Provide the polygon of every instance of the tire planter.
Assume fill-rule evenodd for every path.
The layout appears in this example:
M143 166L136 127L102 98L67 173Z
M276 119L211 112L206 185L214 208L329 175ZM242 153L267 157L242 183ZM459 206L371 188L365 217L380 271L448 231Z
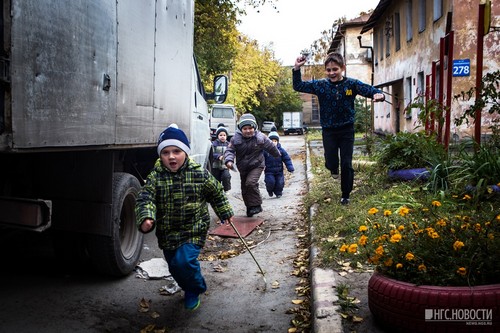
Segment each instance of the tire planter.
M388 177L393 179L408 180L406 181L419 179L424 180L428 179L430 174L428 170L425 168L416 168L414 169L389 170L388 173Z
M389 330L388 332L413 332L417 333L436 332L454 332L500 332L500 284L471 287L456 287L420 286L395 280L378 273L374 273L368 282L368 301L369 307L376 321ZM453 311L463 317L464 311L479 309L491 309L492 318L481 323L473 321L452 321L446 320L438 321L434 314L441 309L448 309L447 316ZM442 319L447 318L443 315Z

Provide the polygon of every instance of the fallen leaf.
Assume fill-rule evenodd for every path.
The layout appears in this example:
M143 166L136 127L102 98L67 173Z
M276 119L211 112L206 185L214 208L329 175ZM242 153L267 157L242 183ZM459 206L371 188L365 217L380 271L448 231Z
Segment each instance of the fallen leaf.
M155 319L160 317L160 314L157 312L155 311L150 314L151 318Z
M280 288L280 283L277 281L273 281L271 285L272 289L276 289Z
M292 303L297 305L298 304L304 303L303 302L303 300L292 300Z
M353 314L352 321L355 323L359 323L363 321L363 318L362 317L354 316Z

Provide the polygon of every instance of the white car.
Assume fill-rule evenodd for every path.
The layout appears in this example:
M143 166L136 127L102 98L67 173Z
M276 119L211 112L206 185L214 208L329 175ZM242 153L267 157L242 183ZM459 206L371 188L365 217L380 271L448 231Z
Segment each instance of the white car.
M261 131L264 132L271 132L274 126L274 130L277 130L277 128L274 122L270 121L264 121L262 125Z

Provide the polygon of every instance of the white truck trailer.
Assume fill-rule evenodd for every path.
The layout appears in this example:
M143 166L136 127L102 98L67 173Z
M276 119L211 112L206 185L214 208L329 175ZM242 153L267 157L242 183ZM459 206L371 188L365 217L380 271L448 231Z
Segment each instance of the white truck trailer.
M301 112L283 112L283 129L284 135L288 135L291 133L295 133L300 135L304 134L303 121L303 113Z
M194 1L140 0L99 0L77 1L45 0L9 0L2 3L2 46L0 84L0 232L9 232L14 228L53 233L57 250L71 260L84 256L103 272L118 276L125 275L133 270L140 256L143 238L136 228L134 211L136 195L158 156L155 149L157 137L167 125L175 123L189 135L193 159L208 166L211 147L207 99L223 103L227 90L227 77L219 76L214 79L214 93L209 95L204 90L193 55Z

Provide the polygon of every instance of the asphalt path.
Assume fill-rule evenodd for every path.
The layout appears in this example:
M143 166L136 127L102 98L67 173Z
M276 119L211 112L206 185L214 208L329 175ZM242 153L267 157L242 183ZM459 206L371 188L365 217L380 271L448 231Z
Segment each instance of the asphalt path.
M0 288L0 332L154 332L277 332L287 332L294 315L289 313L297 296L295 291L299 278L291 274L294 269L293 261L296 256L298 235L302 234L301 199L306 190L305 179L305 145L303 136L281 136L281 142L292 157L296 171L288 176L284 193L281 198L268 198L261 176L261 192L264 198L263 207L264 211L257 216L265 219L260 231L270 235L265 241L252 248L252 252L266 274L264 280L251 256L246 251L231 259L201 262L209 290L202 297L200 308L193 312L183 309L183 293L166 294L160 290L169 282L164 279L143 279L133 273L121 279L104 277L85 265L76 270L68 270L53 253L50 240L50 233L36 234L19 231L3 230L0 234L0 257L1 263ZM232 173L232 188L228 196L238 216L246 216L240 192L239 174ZM145 239L141 262L163 257L153 234L148 234ZM217 227L213 216L212 227Z

